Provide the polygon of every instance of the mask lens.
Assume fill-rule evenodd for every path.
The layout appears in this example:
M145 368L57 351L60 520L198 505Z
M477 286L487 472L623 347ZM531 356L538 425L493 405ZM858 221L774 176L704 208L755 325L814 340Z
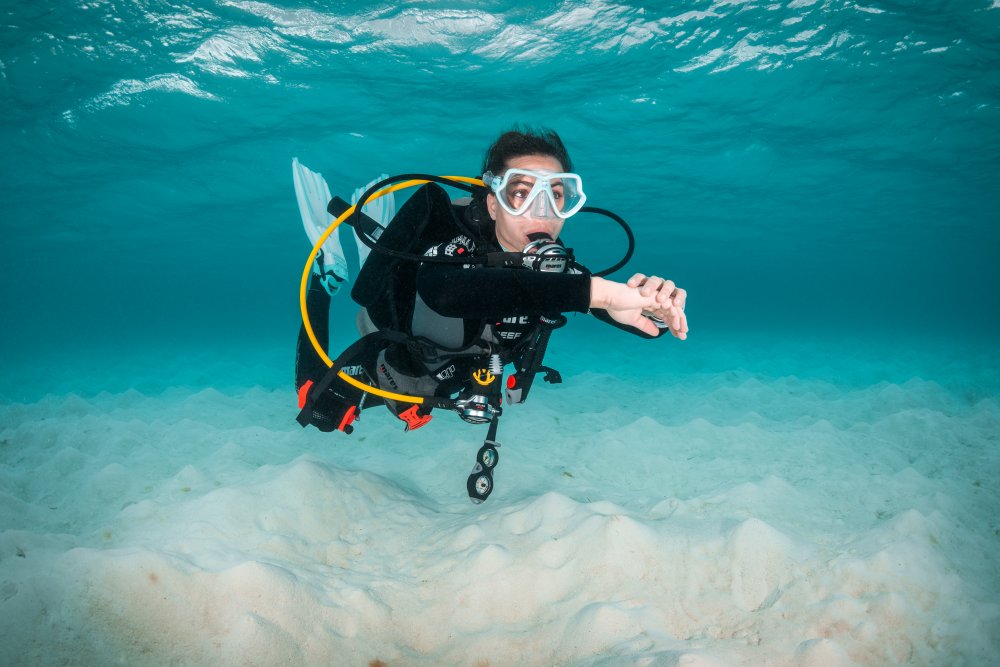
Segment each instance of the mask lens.
M528 208L532 201L538 194L535 190L538 180L534 176L518 173L511 176L503 190L503 196L508 204L507 209L514 214L521 214Z
M552 183L552 189L557 201L559 211L564 217L568 217L578 211L583 204L584 199L581 184L580 178L574 174L563 174L559 180Z
M524 215L528 213L536 217L553 217L568 218L577 212L583 205L586 199L582 189L582 182L578 174L538 172L514 168L509 170L502 179L494 176L492 187L504 209L514 215Z

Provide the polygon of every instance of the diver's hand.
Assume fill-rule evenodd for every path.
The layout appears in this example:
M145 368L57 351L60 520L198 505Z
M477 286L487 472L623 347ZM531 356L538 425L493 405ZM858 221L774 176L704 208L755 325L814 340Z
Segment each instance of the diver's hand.
M687 294L685 290L676 287L673 281L668 280L655 276L648 277L640 273L636 273L627 281L626 286L637 288L645 296L655 296L656 306L645 313L662 321L667 325L672 335L681 340L686 339L688 328L686 316L684 310Z
M655 323L644 315L644 311L653 312L657 307L656 295L648 290L649 294L643 294L641 288L596 277L591 277L591 286L590 307L604 309L616 321L622 324L634 327L652 336L659 336L659 330Z

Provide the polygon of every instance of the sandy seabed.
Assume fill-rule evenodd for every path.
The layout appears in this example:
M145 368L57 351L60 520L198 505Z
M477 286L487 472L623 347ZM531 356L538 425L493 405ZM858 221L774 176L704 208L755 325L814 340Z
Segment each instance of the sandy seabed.
M998 447L1000 421L995 360L987 356L937 364L934 378L914 367L913 358L828 361L821 345L806 352L774 346L750 369L716 351L716 364L659 373L655 356L632 376L616 373L606 351L578 347L562 386L538 385L526 405L508 407L501 424L497 489L485 505L470 504L464 482L486 431L446 413L409 435L381 408L366 412L352 437L298 428L290 387L246 384L205 389L198 379L213 368L197 359L160 388L62 391L25 399L8 389L0 411L0 663L7 665L831 665L990 665L1000 653Z

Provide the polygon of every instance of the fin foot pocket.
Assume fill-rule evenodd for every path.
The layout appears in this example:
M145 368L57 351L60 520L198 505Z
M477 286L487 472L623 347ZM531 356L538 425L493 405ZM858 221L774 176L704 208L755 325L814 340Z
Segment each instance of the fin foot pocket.
M361 410L360 406L362 398L361 392L348 390L338 391L331 387L317 397L309 414L309 423L324 432L340 431L349 435L354 431L353 422L359 418ZM313 385L311 380L300 386L299 393L300 408L305 407L308 398L308 394Z

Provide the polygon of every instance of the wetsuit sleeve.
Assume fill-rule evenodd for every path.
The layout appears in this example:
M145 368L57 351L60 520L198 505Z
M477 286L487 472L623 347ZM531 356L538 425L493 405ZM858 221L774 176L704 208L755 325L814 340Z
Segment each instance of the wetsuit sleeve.
M587 312L590 298L590 279L588 275L546 273L520 269L473 267L466 268L461 265L424 263L417 273L417 292L427 305L439 314L450 317L475 318L497 318L515 315L537 315L570 312Z
M664 333L668 330L665 324L662 325L657 322L658 332L657 336L652 336L637 328L617 322L610 315L606 310L600 309L591 309L590 312L598 319L619 329L633 334L646 339L650 339L662 337Z

